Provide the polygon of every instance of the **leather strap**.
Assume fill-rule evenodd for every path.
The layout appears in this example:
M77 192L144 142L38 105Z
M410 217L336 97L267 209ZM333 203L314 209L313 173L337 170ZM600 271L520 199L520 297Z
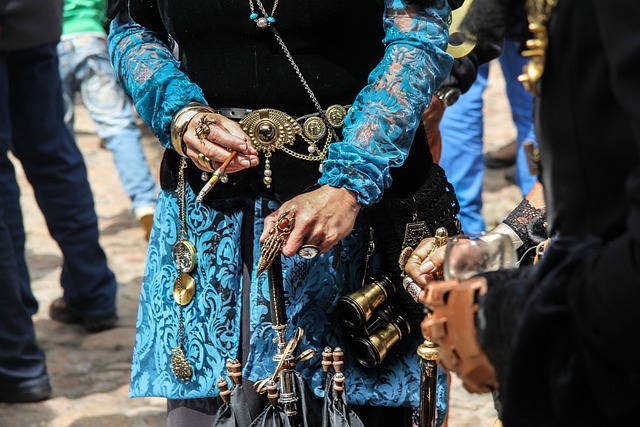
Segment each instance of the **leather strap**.
M224 116L231 119L241 120L242 119L255 110L251 109L228 107L219 107L214 109L215 112ZM306 119L311 117L318 116L318 113L312 113L300 117L292 116L297 122L303 123ZM344 107L347 111L351 105L344 105Z
M433 341L439 344L440 348L438 362L445 369L456 373L461 379L466 390L472 393L486 393L498 388L498 382L496 372L478 342L475 323L479 307L479 298L487 292L487 283L483 277L475 277L458 282L454 281L436 282L428 286L425 304L431 312L421 324L423 335Z

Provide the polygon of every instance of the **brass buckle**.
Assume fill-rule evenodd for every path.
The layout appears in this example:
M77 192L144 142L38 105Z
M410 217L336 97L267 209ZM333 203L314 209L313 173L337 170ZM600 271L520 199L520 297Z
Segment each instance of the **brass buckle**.
M287 145L293 145L297 135L302 135L302 126L292 117L281 111L272 109L260 109L251 112L238 122L245 133L247 133L251 139L255 148L259 151L271 153Z
M319 162L318 170L322 173L322 162L326 159L329 147L336 132L328 133L326 121L317 115L304 116L296 119L281 111L268 108L248 112L239 122L242 129L250 138L255 149L264 153L265 159L264 163L263 182L267 188L270 188L273 181L270 157L278 149L297 159L312 162ZM347 111L344 106L336 104L329 107L326 112L328 125L337 128L342 127ZM293 146L298 136L307 144L306 153L298 152L286 146ZM325 139L322 147L318 144L324 137ZM304 120L304 125L299 124Z

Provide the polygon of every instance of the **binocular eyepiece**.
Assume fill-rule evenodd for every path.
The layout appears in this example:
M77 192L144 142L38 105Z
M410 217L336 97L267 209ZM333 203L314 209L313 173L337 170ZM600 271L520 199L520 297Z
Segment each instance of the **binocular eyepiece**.
M343 322L351 328L359 328L364 326L372 316L375 310L383 304L387 300L389 296L395 294L395 286L391 280L385 276L380 276L372 279L358 290L341 297L338 302L338 308L342 316Z
M378 276L369 280L362 288L340 298L338 302L338 309L341 315L343 323L350 328L353 341L353 348L356 358L361 365L371 368L380 365L391 347L401 340L406 335L410 333L410 325L403 314L393 309L388 298L395 294L396 288L392 281L387 276Z
M401 340L404 336L409 334L410 330L410 323L401 315L395 314L391 308L376 311L376 325L372 325L371 331L367 330L366 336L355 337L353 343L353 347L356 359L362 365L369 368L375 367L380 365L386 356L390 348Z

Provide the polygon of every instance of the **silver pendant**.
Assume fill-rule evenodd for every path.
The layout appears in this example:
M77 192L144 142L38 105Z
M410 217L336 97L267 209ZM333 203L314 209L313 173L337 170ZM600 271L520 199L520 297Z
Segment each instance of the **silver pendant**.
M256 20L256 24L258 28L263 29L265 29L270 25L265 17L261 17Z

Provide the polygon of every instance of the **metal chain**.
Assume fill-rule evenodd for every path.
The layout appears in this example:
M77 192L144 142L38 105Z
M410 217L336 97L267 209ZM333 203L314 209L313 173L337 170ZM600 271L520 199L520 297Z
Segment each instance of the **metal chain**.
M265 18L268 18L269 16L273 17L278 6L279 0L275 0L272 10L271 15L269 15L264 7L260 1L261 0L256 0L256 2L260 10ZM252 0L249 0L251 12L255 13L254 5Z
M331 139L331 135L327 135L326 141L322 151L319 151L317 145L313 141L309 140L303 136L301 136L308 144L315 148L317 155L310 154L306 155L298 153L283 146L280 149L291 156L298 159L308 161L321 161L325 159L328 152L329 145L332 141Z
M178 182L179 210L179 219L181 224L180 239L186 239L187 236L186 231L186 215L185 180L185 171L187 167L187 157L181 156L180 160ZM182 348L183 346L184 326L183 315L182 292L183 288L182 277L182 273L178 270L178 277L179 303L178 301L179 309L179 347Z
M185 156L181 156L179 168L180 168L178 178L179 216L179 220L181 225L180 234L180 239L186 239L187 235L186 230L186 212L185 189L185 179L184 172L187 167L187 161Z
M177 280L178 282L179 303L178 301L179 308L179 341L178 345L181 349L183 348L184 334L183 306L182 301L182 289L183 291L182 274L184 274L179 271Z
M334 140L338 142L339 138L334 128L328 119L317 98L305 79L280 35L274 25L270 25L271 30L280 46L294 70L300 81L309 95L323 121L333 136ZM260 0L256 0L257 5L265 16L267 16L266 10ZM274 7L272 13L273 14L278 4L279 0L275 0ZM250 0L250 6L253 13L253 1Z
M305 79L287 47L284 43L276 28L272 24L270 27L275 37L293 68L302 84L309 95L323 121L332 134L335 140L338 142L339 138L334 128L329 121L317 98ZM255 0L259 3L259 0Z

